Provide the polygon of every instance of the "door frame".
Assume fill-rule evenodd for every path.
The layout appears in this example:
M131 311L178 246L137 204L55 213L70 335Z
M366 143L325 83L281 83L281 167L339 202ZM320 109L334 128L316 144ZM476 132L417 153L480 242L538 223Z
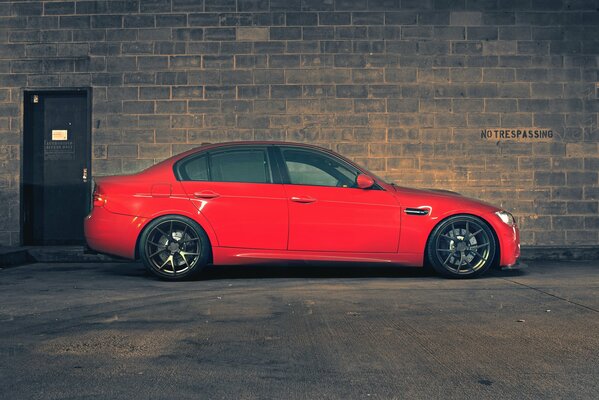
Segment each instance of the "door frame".
M22 245L31 240L31 227L25 222L26 208L30 204L26 204L26 197L24 187L25 183L25 179L30 173L30 163L28 166L28 158L29 152L33 151L31 140L33 134L31 123L27 120L31 112L32 104L28 101L31 94L38 94L42 95L46 94L82 94L86 97L87 117L85 122L88 147L83 156L88 169L88 189L85 197L87 213L91 210L92 174L92 166L91 159L93 143L92 142L92 87L71 87L49 88L45 87L35 88L27 87L22 90L22 135L21 139L19 196L20 210L19 222L20 228L20 242Z

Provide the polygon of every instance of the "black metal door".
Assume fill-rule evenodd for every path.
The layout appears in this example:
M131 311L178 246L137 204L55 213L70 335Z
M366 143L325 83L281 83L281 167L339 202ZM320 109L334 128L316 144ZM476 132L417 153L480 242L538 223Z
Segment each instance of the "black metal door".
M24 243L30 245L84 244L83 227L83 220L89 209L90 184L89 169L90 141L90 120L88 91L34 91L25 93L24 102L23 206L22 221L23 225Z

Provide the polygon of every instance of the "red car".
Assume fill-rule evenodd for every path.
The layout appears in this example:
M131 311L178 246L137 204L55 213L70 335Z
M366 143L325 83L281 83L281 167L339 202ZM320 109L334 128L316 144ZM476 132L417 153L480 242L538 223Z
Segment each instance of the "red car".
M93 209L85 220L85 234L88 245L95 250L132 259L141 258L147 269L160 278L178 280L193 277L207 265L259 263L281 260L341 261L390 263L407 266L422 266L427 262L441 274L453 277L472 277L481 275L493 265L512 267L520 255L519 231L511 214L494 206L445 191L409 189L391 184L336 153L316 146L283 142L234 142L202 146L170 158L134 175L97 178L93 199Z

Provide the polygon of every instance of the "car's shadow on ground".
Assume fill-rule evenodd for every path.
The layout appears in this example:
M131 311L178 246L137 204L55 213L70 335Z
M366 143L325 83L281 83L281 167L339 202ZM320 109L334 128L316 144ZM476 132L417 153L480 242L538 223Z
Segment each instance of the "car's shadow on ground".
M365 278L410 278L445 279L430 268L421 268L393 266L383 266L379 264L357 263L303 263L299 262L274 265L208 266L196 280L260 279L310 278L314 279ZM124 263L112 266L103 270L106 274L135 277L144 277L148 279L158 279L146 271L141 263ZM493 269L478 279L486 279L494 277L519 277L527 272L519 270L505 271Z

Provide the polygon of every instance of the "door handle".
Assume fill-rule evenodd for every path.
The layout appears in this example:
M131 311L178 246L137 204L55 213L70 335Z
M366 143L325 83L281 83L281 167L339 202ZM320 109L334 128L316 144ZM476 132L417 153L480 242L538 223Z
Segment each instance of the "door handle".
M291 197L291 201L297 202L300 203L312 203L316 201L316 199L311 197Z
M194 196L197 198L203 198L207 199L219 197L220 196L218 193L211 191L203 191L199 192L194 192Z

